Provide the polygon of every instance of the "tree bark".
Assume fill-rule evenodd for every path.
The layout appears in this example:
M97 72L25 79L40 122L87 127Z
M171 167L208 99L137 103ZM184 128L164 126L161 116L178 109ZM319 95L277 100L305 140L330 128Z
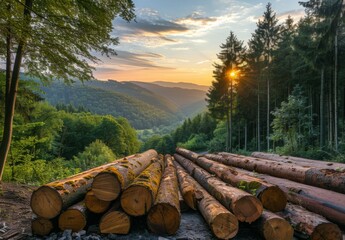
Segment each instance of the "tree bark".
M198 183L204 187L204 188L227 208L236 216L239 221L251 223L252 222L259 218L263 210L263 207L261 203L257 198L250 194L242 190L232 187L215 177L210 174L206 171L199 167L191 161L181 156L182 155L175 154L174 157L187 171L190 174L196 179Z
M303 236L305 236L312 240L342 240L342 235L341 231L337 225L330 222L321 216L314 213L310 212L299 206L291 204L288 204L285 210L281 214L293 227L295 231Z
M164 166L164 160L162 156L159 156L156 160L139 175L123 192L121 196L121 205L123 210L128 214L132 216L142 216L148 213L155 201L161 179Z
M258 178L252 177L248 175L240 173L233 168L216 162L203 157L200 157L194 162L212 174L214 174L225 182L230 184L235 187L239 188L248 192L255 195L261 202L264 208L274 212L282 211L285 207L287 203L287 198L285 194L278 186L265 182Z
M82 201L70 207L64 212L59 216L58 224L60 229L63 230L70 229L74 232L77 232L85 228L85 227L87 223L87 218L88 212L86 207L84 201Z
M104 213L110 207L111 203L110 201L106 201L100 200L95 196L92 190L91 190L89 191L88 191L85 197L85 204L87 208L89 211L97 214Z
M55 217L60 214L62 210L66 209L70 206L82 200L87 192L90 188L94 177L99 173L108 167L114 164L114 162L120 161L124 161L125 157L124 159L117 160L112 163L106 164L80 173L69 177L65 179L55 181L48 184L43 185L33 192L31 199L30 205L34 213L39 216L44 218L51 219ZM129 159L134 156L128 156Z
M335 151L338 151L338 86L337 88L338 82L338 27L335 32L334 47L335 54L334 71L334 147Z
M92 186L92 190L97 198L104 201L111 201L115 200L124 189L149 165L154 158L158 156L156 151L151 149L143 153L135 155L133 158L129 158L128 161L125 158L121 163L117 162L105 169L95 177Z
M206 154L205 157L212 160L231 166L242 168L248 170L271 175L277 177L283 178L306 184L339 192L345 193L345 169L341 170L325 169L309 167L296 166L295 164L285 163L284 164L270 160L259 159L245 156L241 157L229 155L224 155Z
M286 193L288 200L293 203L301 206L307 209L312 212L319 214L323 216L329 220L345 227L345 203L343 194L328 190L299 183L288 180L248 171L237 169L240 173L244 173L261 179L264 181L269 182L278 186Z
M325 72L324 66L322 66L321 71L321 81L320 98L320 117L319 115L320 121L320 150L321 148L321 151L324 146L324 111L324 70Z
M288 222L283 218L273 213L266 210L264 210L262 216L254 223L253 223L262 237L266 240L292 240L293 238L294 230L290 224L289 222Z
M197 191L198 198L195 198L198 208L211 230L216 237L222 239L227 239L235 237L238 231L238 221L236 217L230 212L212 196L195 180L184 170L180 164L174 161L179 179L184 179L185 182L194 187Z
M108 211L102 217L99 224L100 232L104 234L108 233L119 234L128 234L131 226L131 220L129 216L126 213L119 209L119 205L120 206L118 201L116 201Z
M164 172L159 188L156 200L153 207L150 210L147 217L147 224L149 229L153 232L159 234L166 234L171 235L175 234L178 229L180 225L181 219L180 207L179 202L179 190L178 183L175 166L174 166L172 158L170 155L166 155L165 157L167 165Z
M345 169L345 164L341 163L333 162L322 161L318 160L314 160L303 158L298 157L286 156L270 153L258 152L253 152L250 156L257 158L270 160L283 163L294 164L301 166L315 167L318 168L325 168L329 169L338 170ZM224 155L227 153L221 153L220 154Z
M10 147L11 143L13 130L12 131L13 125L13 121L17 94L19 79L20 70L25 47L26 43L26 39L24 38L19 41L18 45L12 74L8 74L8 69L6 69L6 80L11 79L10 83L6 83L6 87L9 87L6 89L5 102L5 111L4 122L3 135L0 147L0 181L1 181L5 165ZM29 26L30 18L30 14L32 6L33 0L25 0L25 6L23 15L24 19L26 25ZM6 68L9 67L6 61Z
M190 208L184 199L182 194L180 190L180 189L178 190L179 198L180 212L183 213L183 212L187 212Z

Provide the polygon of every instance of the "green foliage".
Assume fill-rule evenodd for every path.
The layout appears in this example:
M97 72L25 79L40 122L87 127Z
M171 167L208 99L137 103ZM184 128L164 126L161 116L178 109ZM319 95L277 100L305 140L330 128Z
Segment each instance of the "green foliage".
M84 171L94 167L96 167L115 160L116 156L115 155L109 147L101 141L100 140L96 140L96 141L87 146L84 151L79 153L75 156L74 156L72 160L68 163L71 168L79 169L80 171Z
M292 93L288 98L287 102L281 102L281 107L272 112L273 116L275 117L272 123L273 132L272 136L271 136L273 140L278 141L282 140L284 142L285 154L294 152L305 148L311 134L312 119L308 113L308 107L306 101L306 97L304 97L301 87L297 84Z
M183 143L178 143L177 146L192 150L193 151L204 151L206 150L208 145L207 136L204 134L195 134L190 137L189 140Z

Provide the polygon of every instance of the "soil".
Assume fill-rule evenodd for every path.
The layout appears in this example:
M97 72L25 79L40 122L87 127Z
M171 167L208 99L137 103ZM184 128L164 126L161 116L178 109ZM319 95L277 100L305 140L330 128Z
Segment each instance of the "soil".
M36 188L32 186L14 183L1 183L0 188L0 240L9 239L13 240L22 239L45 239L32 237L31 230L31 221L33 214L30 208L30 199L32 191ZM201 240L212 240L216 239L210 231L202 216L197 212L193 211L189 211L182 214L180 228L174 236L159 236L151 233L146 229L145 218L135 219L130 235L125 235L123 236L117 235L115 239L123 240L126 239L155 239L162 240L166 239L185 240L192 240L196 239ZM238 235L233 240L261 240L260 236L249 227L249 225L241 224Z

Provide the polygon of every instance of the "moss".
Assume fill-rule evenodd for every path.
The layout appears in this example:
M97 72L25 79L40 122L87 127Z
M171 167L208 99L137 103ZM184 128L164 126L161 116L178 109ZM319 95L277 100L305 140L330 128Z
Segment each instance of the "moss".
M64 183L58 182L54 182L47 185L47 186L51 187L57 190L64 190Z

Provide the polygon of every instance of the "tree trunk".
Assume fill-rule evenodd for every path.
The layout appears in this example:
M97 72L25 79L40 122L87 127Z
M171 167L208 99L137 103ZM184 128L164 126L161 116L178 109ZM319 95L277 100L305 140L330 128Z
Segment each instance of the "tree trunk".
M106 201L100 200L97 198L96 197L92 190L88 191L85 197L85 204L87 208L89 211L97 214L104 213L110 207L111 203L110 201Z
M117 200L108 211L103 215L100 221L99 227L102 234L112 233L113 234L128 234L131 226L131 220L129 216L126 213L119 209L119 203Z
M57 218L51 219L47 219L40 217L35 216L32 221L31 224L31 229L33 234L41 236L46 236L50 234L54 229L57 229Z
M285 207L287 203L287 198L284 192L278 187L274 185L261 180L261 179L249 176L250 175L241 174L234 169L230 167L207 159L203 157L199 157L195 163L206 170L212 174L214 174L225 182L230 184L235 187L239 188L248 192L255 195L262 203L263 207L273 212L282 211Z
M295 164L285 163L284 164L270 160L261 159L243 156L243 157L224 155L206 154L205 157L212 160L222 163L226 165L245 169L250 171L254 171L260 173L268 174L276 177L283 178L302 183L343 193L345 193L345 169L337 171L338 170L318 168L297 166Z
M300 166L304 166L320 168L325 168L329 169L338 170L345 169L345 164L342 163L313 160L304 158L288 156L280 155L271 153L257 152L253 152L251 155L252 157L270 160L282 163L295 164Z
M321 70L321 81L320 98L320 117L319 115L320 121L320 150L321 148L321 151L324 146L324 70L325 72L324 65Z
M180 189L178 190L179 198L180 211L181 213L183 212L187 212L190 208L184 199L182 194L180 190Z
M87 223L87 218L88 212L86 207L84 201L82 201L70 207L64 212L59 216L58 224L60 229L63 230L70 229L74 232L77 232L85 228L85 227Z
M335 51L334 76L334 147L335 151L338 151L338 86L337 88L338 82L338 30L337 28L335 32L334 47Z
M90 188L94 177L108 167L112 165L118 161L122 162L126 158L117 160L112 163L110 163L85 171L62 180L58 180L42 186L33 192L31 199L30 205L34 213L39 216L44 218L51 219L55 217L60 214L62 210L66 209L70 206L82 200L87 192ZM131 158L134 156L130 156L127 158Z
M325 217L329 220L333 222L341 225L345 225L345 203L343 194L328 190L299 183L285 179L269 176L270 175L260 174L240 169L235 169L240 173L247 174L250 176L254 176L263 180L264 181L269 182L278 186L285 192L289 201L295 204L300 205L311 211L321 215Z
M123 210L128 214L132 216L142 216L148 213L155 201L161 179L164 166L164 160L162 156L159 156L156 160L139 175L123 192L121 196L121 205Z
M6 80L11 79L10 83L6 83L6 87L9 87L6 89L5 102L5 111L4 122L3 135L0 147L0 180L1 182L6 161L10 147L12 138L13 119L14 117L15 108L19 79L20 70L26 42L26 39L21 39L18 44L12 75L10 74L8 69L6 69ZM24 13L23 14L24 18L27 22L23 23L29 25L30 19L30 14L33 0L26 0L25 3ZM6 68L10 66L6 61ZM9 50L7 46L7 51ZM9 57L7 55L6 59Z
M267 151L271 150L270 149L270 80L270 76L268 76L267 81L267 121L266 125L267 129Z
M303 236L307 237L312 240L342 240L342 235L341 231L337 225L330 222L321 216L314 213L310 212L299 206L291 204L288 204L285 210L281 213L284 218L292 225L295 231Z
M230 139L230 119L228 111L226 114L226 151L229 152L229 148L230 144L229 145Z
M247 145L248 131L248 124L246 119L245 122L245 128L244 133L245 141L244 145L245 143L244 147L244 150L247 151Z
M180 155L175 154L174 156L177 161L186 169L188 173L192 175L198 182L201 185L212 195L219 201L235 215L239 221L251 223L252 222L259 218L263 210L262 204L257 198L250 194L242 190L232 187L215 177L210 174L206 171L199 167L189 160L185 158Z
M178 162L174 162L176 167L177 173L179 179L184 179L185 182L194 187L197 191L198 198L195 198L199 210L213 233L217 238L223 239L227 239L235 237L238 231L238 221L236 217L230 212L212 196L187 173Z
M233 88L232 77L230 80L230 110L229 127L229 147L228 151L231 152L232 152L232 128L233 112Z
M273 213L266 210L264 210L262 215L254 224L253 222L254 225L258 230L262 237L266 240L292 240L293 238L294 231L291 225L283 218Z
M180 225L181 218L179 200L179 190L178 183L175 166L174 166L172 158L170 155L166 155L165 157L167 165L164 172L159 188L156 200L153 207L150 210L147 217L147 224L149 229L153 232L159 234L166 234L171 235L175 234L178 229Z
M260 125L260 90L259 79L258 81L258 85L257 106L257 144L258 148L257 146L258 151L261 151L261 142ZM261 72L260 75L261 77Z
M158 156L156 151L151 149L143 153L135 155L133 158L125 159L120 163L115 163L111 166L105 169L94 178L92 185L92 189L96 197L101 200L106 201L113 201L118 197L122 190L126 188L134 179L136 177L149 165L154 158Z

